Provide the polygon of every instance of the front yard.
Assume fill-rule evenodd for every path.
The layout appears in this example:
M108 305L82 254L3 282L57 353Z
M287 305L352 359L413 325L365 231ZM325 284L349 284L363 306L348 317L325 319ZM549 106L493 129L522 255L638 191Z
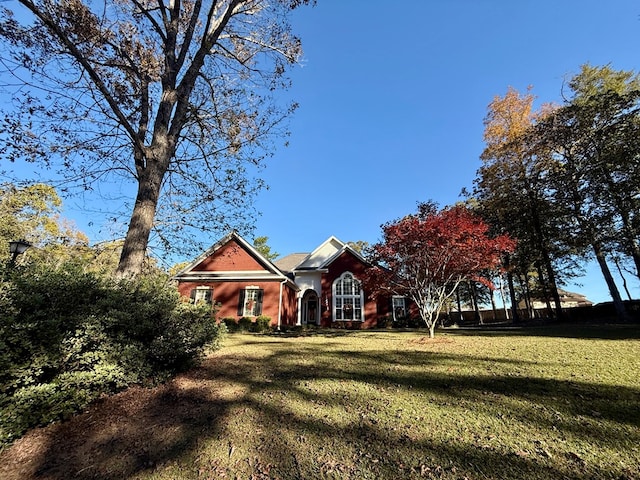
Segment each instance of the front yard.
M474 479L640 479L640 327L571 327L499 331L446 331L430 341L426 332L367 331L321 331L309 336L235 334L228 337L222 350L209 355L202 366L157 389L134 388L98 403L85 413L69 421L32 432L0 455L0 479L57 478L214 479L417 478Z

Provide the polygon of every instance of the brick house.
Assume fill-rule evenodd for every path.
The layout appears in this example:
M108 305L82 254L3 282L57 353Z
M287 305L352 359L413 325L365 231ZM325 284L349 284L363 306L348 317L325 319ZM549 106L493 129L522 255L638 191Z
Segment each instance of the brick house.
M231 232L201 255L175 276L180 294L195 301L204 301L219 305L218 318L254 318L260 315L270 316L273 327L304 325L333 326L343 326L351 328L369 328L377 326L380 318L387 316L404 315L406 309L404 297L382 298L373 298L363 285L364 274L368 265L365 259L349 245L332 236L310 253L289 255L273 262L266 259L248 242L235 232Z

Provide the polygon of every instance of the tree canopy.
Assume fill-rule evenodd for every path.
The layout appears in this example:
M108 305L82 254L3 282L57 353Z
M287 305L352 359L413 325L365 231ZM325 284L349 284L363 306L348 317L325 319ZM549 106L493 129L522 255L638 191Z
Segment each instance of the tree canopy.
M35 247L27 254L31 257L35 256L51 260L57 256L66 256L69 249L80 246L85 246L89 243L87 237L75 228L73 224L61 217L60 212L62 201L53 187L45 184L35 184L24 187L18 187L12 184L0 184L0 262L5 263L9 255L8 242L24 239Z
M368 274L371 285L377 285L385 292L409 297L415 302L432 336L441 310L447 300L451 298L462 281L468 278L488 283L482 274L485 270L495 268L500 264L502 255L513 250L515 242L504 234L490 238L488 225L462 204L440 210L432 203L421 203L418 212L382 226L383 240L370 248L370 260L373 265Z
M273 151L273 142L287 135L284 121L296 105L279 103L274 92L288 87L287 67L298 61L302 49L288 22L288 11L313 0L140 1L130 0L99 3L78 0L50 1L18 0L22 8L17 15L3 7L0 25L2 90L14 97L13 108L0 117L0 140L8 146L0 155L11 161L24 160L56 168L64 190L103 191L110 181L129 199L124 204L131 214L117 272L126 277L141 271L152 230L157 234L157 243L166 248L192 248L199 231L227 231L230 227L248 230L252 224L252 200L263 184L258 174L265 157Z
M259 236L254 239L253 244L257 251L261 253L266 259L272 261L279 257L280 254L277 252L272 252L271 248L268 244L268 236Z
M625 256L633 262L637 275L640 270L639 217L640 186L638 172L640 153L640 77L632 71L616 71L609 66L599 67L583 65L579 73L568 81L568 94L563 105L545 106L535 113L533 109L534 96L529 93L522 95L510 88L504 97L497 97L490 105L486 121L485 138L487 146L482 156L483 164L478 173L474 195L483 216L496 231L509 233L519 239L517 251L511 259L511 271L526 279L532 271L543 289L555 297L556 311L560 312L556 280L562 281L572 274L570 267L593 255L598 262L620 316L624 316L621 298L606 260Z
M524 95L510 88L503 97L496 97L489 105L485 121L485 137L486 147L481 156L483 163L479 170L474 193L483 215L498 232L505 232L518 239L517 249L508 260L510 266L509 275L515 274L527 289L532 278L536 279L535 292L540 298L553 299L556 315L561 316L561 306L558 291L558 277L571 275L571 271L563 270L561 262L567 255L556 240L565 232L560 221L564 215L551 200L545 184L549 159L544 149L538 148L530 136L531 129L553 108L546 104L539 111L534 110L535 96L529 91Z

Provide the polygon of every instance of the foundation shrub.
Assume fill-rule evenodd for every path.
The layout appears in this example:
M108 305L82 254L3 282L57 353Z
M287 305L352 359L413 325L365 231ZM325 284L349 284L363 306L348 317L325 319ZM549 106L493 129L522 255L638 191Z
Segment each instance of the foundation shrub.
M11 271L0 283L0 447L20 436L29 428L64 418L84 408L99 396L116 392L132 384L154 384L196 363L208 346L218 348L226 327L215 323L211 307L205 304L191 305L181 300L176 289L163 274L148 275L135 280L117 281L101 274L85 272L79 263L67 263L57 268L43 265L33 265Z
M238 321L238 330L243 332L247 332L251 330L252 328L252 319L247 317L241 317Z
M255 321L252 325L252 331L259 333L263 333L271 330L271 317L265 315L261 315L257 317Z
M378 317L377 322L377 328L384 328L388 329L393 327L394 321L392 316L391 315L388 315L384 316Z
M225 325L228 332L232 333L238 331L239 329L239 325L237 319L233 317L225 317L220 320L220 323Z

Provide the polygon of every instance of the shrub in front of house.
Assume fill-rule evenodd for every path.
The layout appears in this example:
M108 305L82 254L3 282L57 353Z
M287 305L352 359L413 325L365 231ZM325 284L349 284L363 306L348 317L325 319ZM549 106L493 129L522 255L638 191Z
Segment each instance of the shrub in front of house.
M253 331L259 333L263 333L271 330L271 317L265 315L261 315L256 317L255 321L252 325Z
M425 323L422 319L415 317L406 316L393 320L393 328L418 328L425 327Z
M225 317L220 320L220 323L224 324L226 327L227 331L231 333L236 332L239 330L239 325L237 319L234 317Z
M394 323L393 318L391 315L387 315L379 317L378 316L377 323L377 328L385 328L387 329L392 328Z
M212 316L210 305L203 303L195 306L182 302L176 305L170 314L160 318L163 322L152 332L152 338L149 344L149 353L152 366L157 373L165 371L169 374L187 369L198 361L202 355L206 346L216 349L220 348L222 339L227 330L225 324L217 325Z
M55 269L42 265L33 265L16 269L0 283L0 447L20 436L29 428L65 418L82 409L101 395L113 393L132 384L153 384L189 367L198 361L207 346L217 347L226 328L215 323L210 305L191 305L182 301L175 288L164 275L156 274L135 280L119 281L94 273L85 272L82 264L70 262Z
M248 317L241 317L238 321L238 330L243 332L247 332L251 330L252 328L252 319Z
M362 322L358 321L348 320L333 320L330 327L337 329L353 330L357 330L362 329Z

